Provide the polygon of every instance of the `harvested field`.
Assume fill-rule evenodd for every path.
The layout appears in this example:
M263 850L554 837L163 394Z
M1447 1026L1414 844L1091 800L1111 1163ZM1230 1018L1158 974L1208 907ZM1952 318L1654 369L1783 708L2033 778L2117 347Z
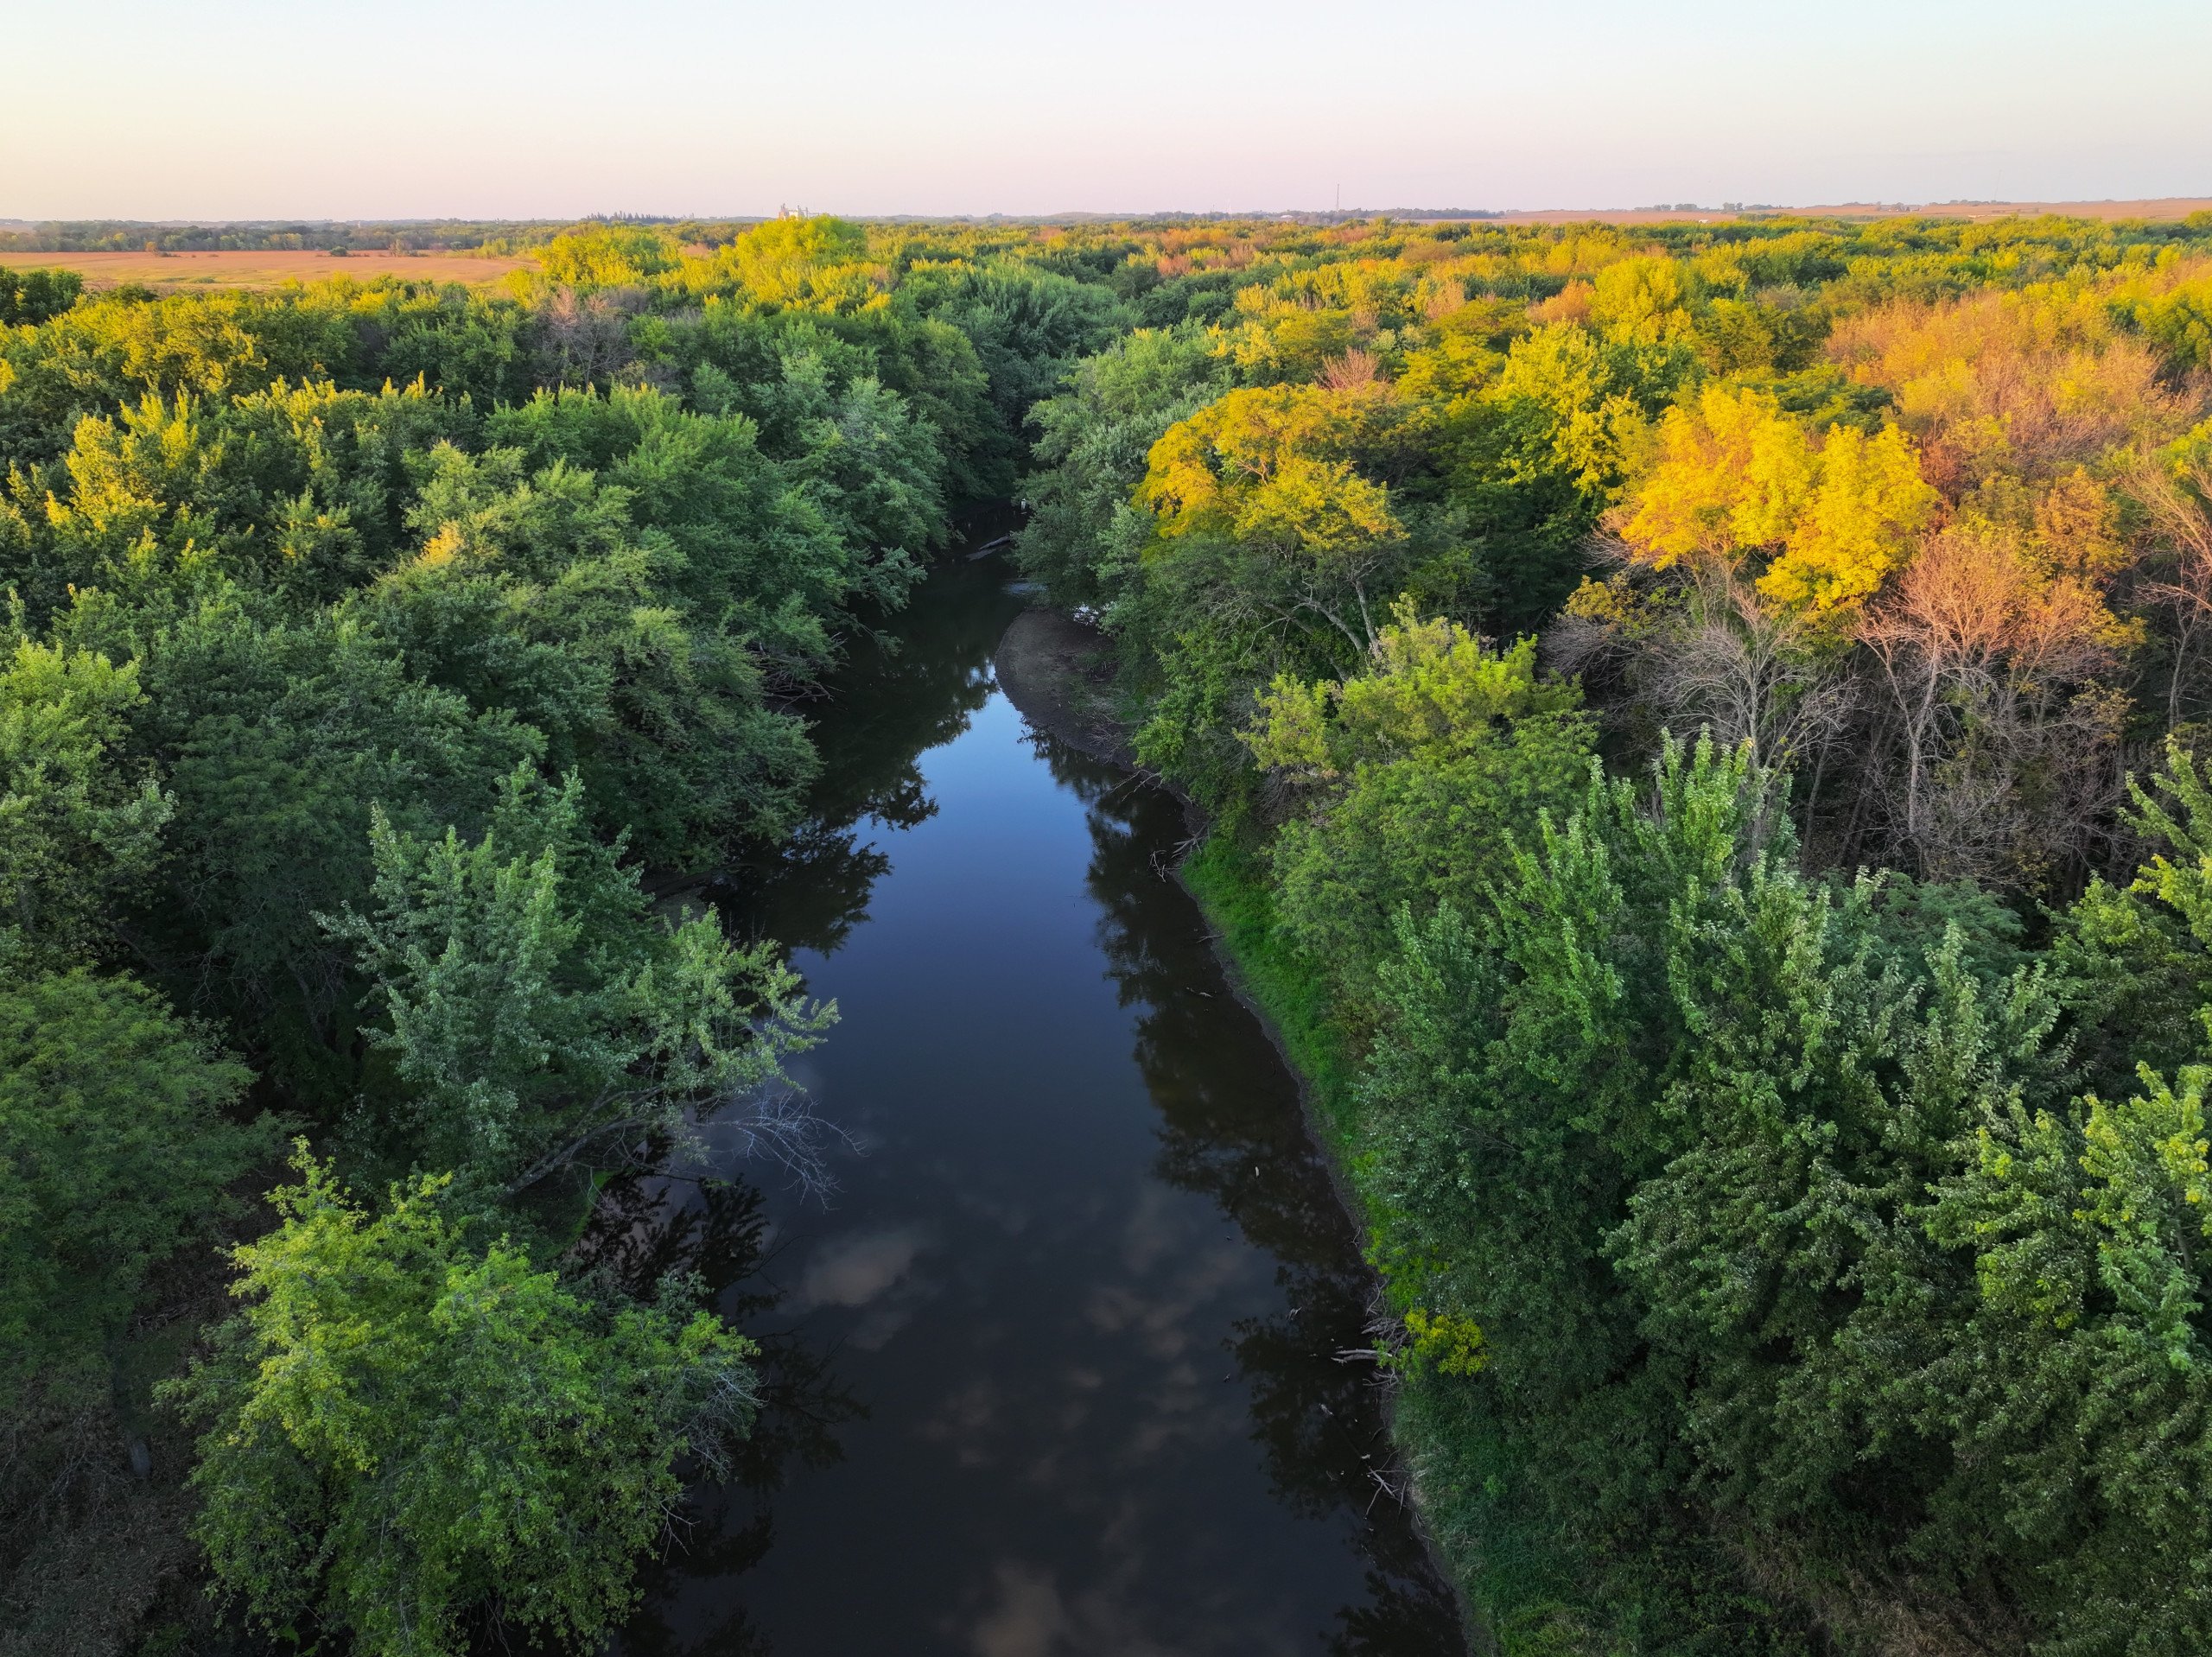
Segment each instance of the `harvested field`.
M293 281L311 282L340 275L363 280L390 274L414 281L483 284L532 262L516 257L485 257L462 252L399 253L356 251L340 257L321 251L198 251L153 254L142 251L0 251L0 266L19 269L61 268L81 271L90 289L131 283L164 290L200 287L260 289Z

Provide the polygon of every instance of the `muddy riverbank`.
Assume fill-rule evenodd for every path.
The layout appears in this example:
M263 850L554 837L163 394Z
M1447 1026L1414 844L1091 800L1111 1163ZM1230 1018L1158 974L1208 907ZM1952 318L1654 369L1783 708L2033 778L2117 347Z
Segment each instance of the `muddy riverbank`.
M998 685L1015 708L1036 727L1093 758L1124 766L1135 764L1130 733L1117 714L1114 689L1115 672L1109 641L1096 629L1046 607L1032 607L1014 619L995 649L994 666Z

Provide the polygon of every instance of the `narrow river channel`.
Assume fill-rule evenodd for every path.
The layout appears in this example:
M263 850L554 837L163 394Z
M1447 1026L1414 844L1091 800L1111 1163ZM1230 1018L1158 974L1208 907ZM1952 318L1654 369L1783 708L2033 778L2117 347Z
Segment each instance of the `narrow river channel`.
M1369 1288L1355 1234L1302 1122L1294 1083L1256 1022L1229 994L1194 905L1167 872L1185 828L1173 800L1030 729L992 681L991 650L1023 602L995 557L935 574L882 641L862 643L813 714L826 764L810 825L780 860L715 894L734 925L786 940L812 994L837 1000L842 1021L793 1068L824 1117L854 1136L826 1201L783 1188L770 1169L730 1159L726 1188L664 1183L617 1190L598 1228L599 1246L643 1280L671 1267L697 1270L764 1348L765 1411L754 1441L727 1483L695 1492L684 1545L648 1578L645 1605L617 1643L622 1654L775 1654L777 1657L1052 1657L1113 1654L1461 1654L1458 1618L1391 1487L1397 1482L1370 1365L1338 1355L1363 1345Z

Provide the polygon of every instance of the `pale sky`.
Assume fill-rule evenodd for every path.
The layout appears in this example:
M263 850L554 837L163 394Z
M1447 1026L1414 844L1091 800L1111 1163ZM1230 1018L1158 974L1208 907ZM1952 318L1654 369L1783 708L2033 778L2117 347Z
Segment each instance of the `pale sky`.
M1771 0L1588 1L1568 7L1424 0L1127 0L1113 6L1027 0L652 0L622 5L496 0L222 0L18 4L0 29L0 218L563 217L600 212L746 216L791 206L861 214L1318 209L1359 207L1520 207L2212 195L2212 0Z

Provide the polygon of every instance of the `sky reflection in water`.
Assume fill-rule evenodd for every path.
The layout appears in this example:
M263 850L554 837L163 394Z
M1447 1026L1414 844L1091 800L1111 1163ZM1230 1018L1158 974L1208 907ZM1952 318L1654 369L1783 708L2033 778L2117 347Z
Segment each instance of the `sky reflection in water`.
M1086 1657L1088 1654L1459 1654L1457 1622L1404 1517L1374 1477L1390 1470L1370 1369L1334 1355L1360 1343L1369 1290L1355 1236L1300 1119L1293 1085L1257 1026L1226 992L1193 905L1163 871L1185 830L1172 801L1028 732L989 681L988 651L1020 604L991 563L940 573L899 621L896 649L860 651L817 714L827 764L810 825L777 860L717 893L733 925L789 941L813 993L838 999L844 1019L796 1069L825 1115L856 1138L827 1207L779 1190L674 1183L615 1190L594 1241L640 1283L677 1266L696 1269L765 1349L762 1426L729 1486L696 1492L684 1547L648 1577L646 1605L618 1644L625 1654Z

